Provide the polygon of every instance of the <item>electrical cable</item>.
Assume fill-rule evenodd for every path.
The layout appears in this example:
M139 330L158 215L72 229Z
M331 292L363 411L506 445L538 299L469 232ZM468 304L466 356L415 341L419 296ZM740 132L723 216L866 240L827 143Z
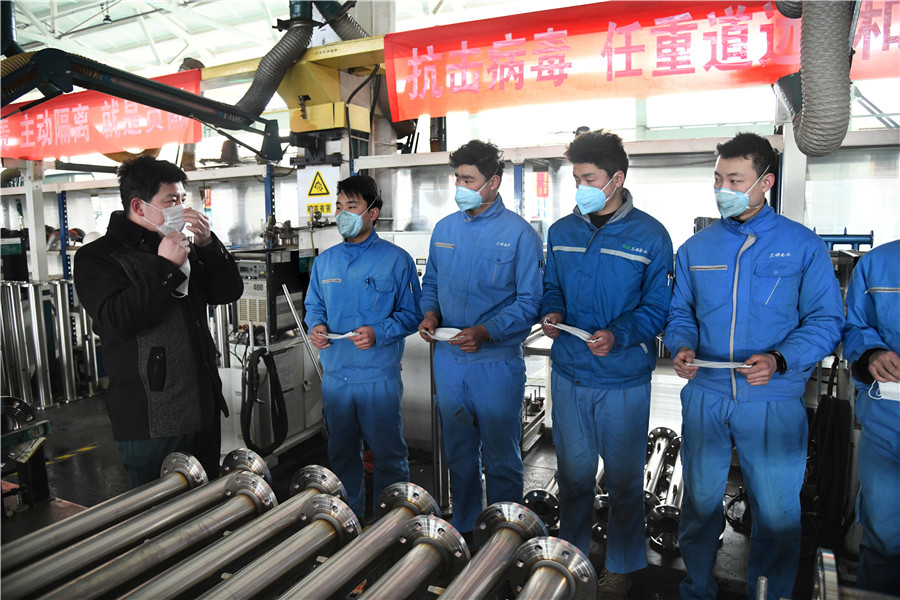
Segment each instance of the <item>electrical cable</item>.
M349 112L349 107L354 96L366 85L376 77L381 66L381 63L375 65L372 72L349 96L345 104L345 120L348 138L348 155L351 175L355 175L356 173L353 166L353 159L352 130L351 128Z
M287 415L285 401L273 355L264 348L259 348L252 353L244 373L241 418L241 429L244 442L248 448L263 457L267 456L284 443L287 436L288 428ZM258 403L258 397L259 389L262 383L258 370L258 364L260 357L265 362L269 383L270 395L269 402L274 440L270 444L264 447L258 446L252 439L251 425L254 406Z

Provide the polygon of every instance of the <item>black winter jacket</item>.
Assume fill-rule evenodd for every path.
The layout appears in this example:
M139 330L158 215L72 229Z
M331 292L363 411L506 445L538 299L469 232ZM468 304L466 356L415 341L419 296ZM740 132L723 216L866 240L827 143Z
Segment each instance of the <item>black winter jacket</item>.
M106 235L80 249L75 255L74 284L80 301L93 320L93 328L100 338L104 366L109 378L106 400L115 440L130 441L194 433L214 425L220 410L228 415L216 364L216 351L208 326L208 304L223 304L236 301L243 293L243 284L233 258L216 236L206 247L190 246L189 260L191 265L188 295L180 298L172 294L186 278L179 268L157 254L160 238L158 234L128 220L121 210L111 216Z

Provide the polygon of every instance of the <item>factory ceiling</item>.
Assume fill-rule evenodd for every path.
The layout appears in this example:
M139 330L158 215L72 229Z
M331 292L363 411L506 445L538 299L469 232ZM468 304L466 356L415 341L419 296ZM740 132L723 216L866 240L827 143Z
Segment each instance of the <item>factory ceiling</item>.
M142 2L133 0L52 0L39 2L15 0L14 9L17 42L25 51L33 51L53 47L144 76L155 76L176 71L185 58L194 58L208 67L264 55L278 40L282 34L273 27L277 20L288 18L288 0L241 1L235 0L175 0ZM374 10L394 10L397 31L549 8L546 2L531 0L375 0ZM328 28L316 30L311 46L338 40ZM554 7L580 3L573 1L554 3Z

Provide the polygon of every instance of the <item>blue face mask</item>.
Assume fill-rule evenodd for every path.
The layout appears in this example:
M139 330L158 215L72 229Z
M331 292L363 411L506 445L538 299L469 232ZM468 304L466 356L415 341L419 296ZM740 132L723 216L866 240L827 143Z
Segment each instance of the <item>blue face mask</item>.
M335 220L339 233L343 238L348 239L356 237L362 229L363 223L362 215L351 212L348 210L343 210L336 216ZM371 210L370 206L363 214Z
M487 185L491 178L488 179L483 186L476 191L470 189L462 186L456 186L455 200L460 210L472 210L476 209L482 205L483 200L480 194L481 190Z
M604 191L613 181L612 177L602 189L587 185L579 185L576 192L576 202L582 214L586 215L600 211L605 207L608 198Z
M737 192L724 187L714 189L717 205L720 213L723 218L727 218L740 215L749 209L749 193L767 172L768 166L763 173L746 192ZM757 205L754 209L763 205Z

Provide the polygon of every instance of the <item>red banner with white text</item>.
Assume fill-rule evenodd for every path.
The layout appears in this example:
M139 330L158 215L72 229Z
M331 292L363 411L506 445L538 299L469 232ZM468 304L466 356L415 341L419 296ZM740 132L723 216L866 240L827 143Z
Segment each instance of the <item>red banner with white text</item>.
M32 160L67 157L95 153L108 153L131 149L157 148L167 143L195 143L201 140L201 123L192 119L94 91L84 91L62 95L0 121L0 152L3 156ZM200 94L200 70L196 69L158 77L153 80L196 94ZM26 103L4 106L3 115L11 114Z
M413 119L423 114L440 117L451 111L477 112L506 106L616 97L648 97L654 95L775 83L779 77L799 70L801 20L784 18L776 9L774 1L611 1L385 35L385 64L393 120ZM900 0L863 0L855 34L851 79L900 77Z

